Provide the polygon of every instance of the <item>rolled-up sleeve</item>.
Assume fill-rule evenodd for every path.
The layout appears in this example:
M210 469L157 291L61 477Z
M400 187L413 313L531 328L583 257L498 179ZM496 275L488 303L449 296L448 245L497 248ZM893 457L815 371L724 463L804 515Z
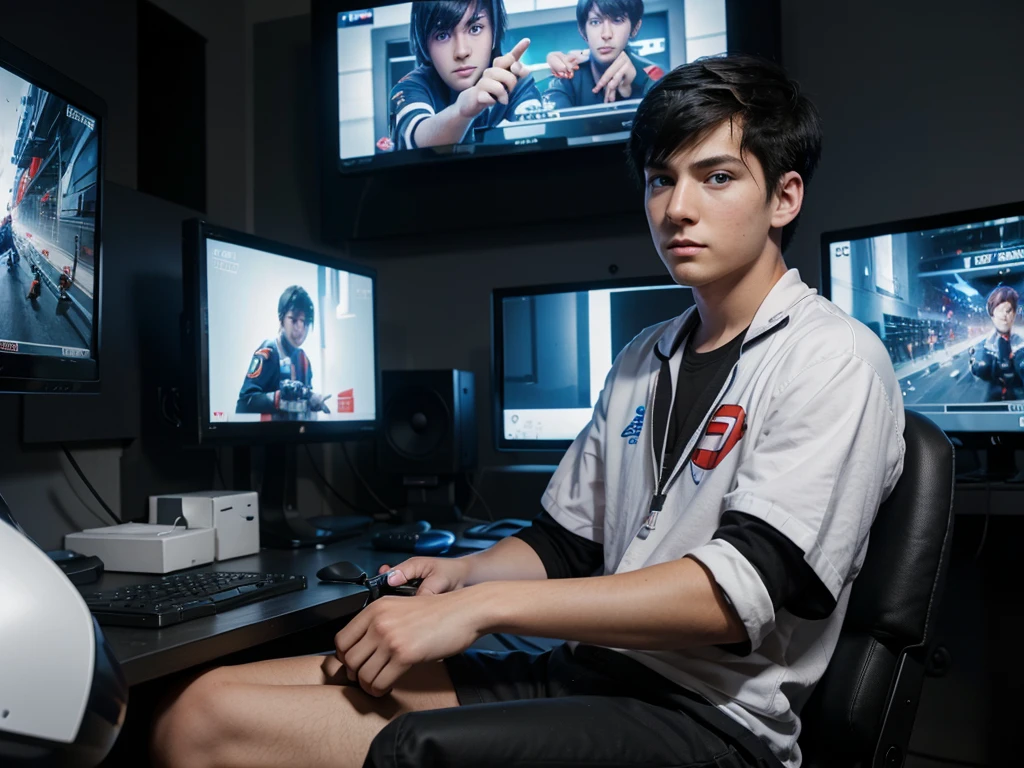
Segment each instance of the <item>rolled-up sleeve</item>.
M723 498L722 508L753 516L771 525L800 549L804 559L835 601L847 582L855 577L863 561L870 529L879 507L891 491L902 470L904 452L902 403L898 389L887 386L873 367L861 357L845 354L810 364L777 389L753 450L738 467L735 489ZM772 599L756 568L731 543L718 537L688 554L705 565L747 629L752 651L776 624Z

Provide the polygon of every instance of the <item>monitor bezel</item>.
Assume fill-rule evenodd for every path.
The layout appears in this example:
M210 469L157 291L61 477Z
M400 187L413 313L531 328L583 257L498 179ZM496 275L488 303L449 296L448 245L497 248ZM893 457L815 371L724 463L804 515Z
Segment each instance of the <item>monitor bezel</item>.
M884 223L864 225L823 232L820 238L820 258L821 292L825 298L832 300L830 245L835 242L863 239L889 234L899 234L951 227L983 221L1024 215L1024 199L1022 201L892 221ZM991 430L968 431L943 429L946 434L967 448L1024 448L1024 430L995 431ZM910 405L904 405L907 410L916 410ZM921 413L927 417L932 418L928 413Z
M380 0L369 5L351 0L325 0L313 4L311 15L314 95L322 212L320 234L325 242L341 245L358 240L382 240L450 231L450 221L439 213L448 197L459 198L467 188L478 200L495 195L521 202L516 207L517 226L635 216L642 199L625 161L624 142L612 142L566 148L482 156L456 151L441 153L434 159L391 167L371 163L340 168L337 13L394 4L403 0ZM781 13L779 0L725 0L727 50L755 53L777 61L781 60ZM554 206L543 196L537 199L534 179L559 178L574 189L602 189L600 197L572 194L562 196ZM488 217L464 217L461 227L484 231L488 226ZM427 195L438 201L425 206L421 203ZM395 210L407 212L400 216L390 215Z
M339 116L340 96L337 84L337 17L338 13L403 4L409 0L330 0L313 3L311 15L318 100L323 102L321 120L325 169L332 166L335 172L344 176L365 176L377 173L448 162L511 163L524 156L546 155L571 150L575 153L592 154L601 148L614 147L620 152L625 140L603 143L599 145L548 148L517 152L513 146L507 152L482 154L478 156L448 150L439 152L417 151L416 161L397 163L354 163L346 167L340 161L340 138L336 125ZM760 54L777 59L781 54L781 45L778 37L779 13L770 0L724 0L726 17L726 46L728 51L743 50L752 44ZM480 171L490 173L499 169L495 166ZM760 23L769 18L774 24ZM745 22L737 21L748 17L752 20Z
M521 440L505 438L503 422L504 401L503 320L499 309L504 298L579 292L636 287L654 287L679 285L668 273L657 275L538 285L497 288L491 292L491 395L492 425L495 449L502 452L513 451L565 451L572 443L574 439L544 440Z
M184 417L187 442L198 445L244 445L290 442L330 442L361 437L375 433L379 427L381 414L381 385L378 312L377 271L372 267L216 225L201 219L191 219L183 222L183 278L184 290L183 367L186 371L186 385ZM374 418L342 421L213 423L210 416L208 343L207 244L209 238L367 277L373 281L372 325L375 402Z
M0 67L78 108L96 120L97 144L97 196L94 234L94 306L89 359L36 355L17 352L0 352L0 392L15 393L60 393L97 394L101 388L100 369L103 295L103 217L105 172L107 107L103 98L0 37Z

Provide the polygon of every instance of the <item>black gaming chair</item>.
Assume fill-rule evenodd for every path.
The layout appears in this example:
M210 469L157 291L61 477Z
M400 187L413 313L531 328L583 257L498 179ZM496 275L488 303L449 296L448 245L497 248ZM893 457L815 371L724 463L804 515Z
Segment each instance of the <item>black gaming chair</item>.
M867 559L854 585L839 641L827 670L801 713L803 727L800 741L806 768L899 768L904 762L921 692L926 661L931 652L937 620L937 606L944 587L953 527L952 503L954 474L952 445L942 431L927 418L907 410L905 433L906 452L903 473L892 493L880 509L870 535Z
M930 420L908 410L905 431L906 450L903 473L891 495L881 507L872 528L866 560L852 590L845 621L831 663L802 712L803 727L800 742L806 768L900 768L904 762L923 683L925 663L932 650L937 608L947 571L952 531L953 447L943 432Z

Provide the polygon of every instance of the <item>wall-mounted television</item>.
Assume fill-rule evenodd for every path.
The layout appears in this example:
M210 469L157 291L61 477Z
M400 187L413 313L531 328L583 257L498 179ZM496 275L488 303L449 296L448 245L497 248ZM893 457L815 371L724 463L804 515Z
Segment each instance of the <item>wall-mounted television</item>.
M627 177L622 148L642 97L668 70L704 56L740 50L778 59L778 4L776 0L452 0L358 5L348 0L315 2L312 17L324 195L324 229L329 241L490 225L468 213L482 200L516 198L519 221L539 221L627 212L636 197ZM554 201L546 198L553 182L562 190Z

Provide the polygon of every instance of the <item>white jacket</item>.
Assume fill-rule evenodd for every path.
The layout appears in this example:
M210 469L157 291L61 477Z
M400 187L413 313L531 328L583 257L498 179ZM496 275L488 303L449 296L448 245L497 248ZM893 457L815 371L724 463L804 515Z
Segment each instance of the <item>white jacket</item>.
M834 651L853 581L864 561L871 523L902 472L904 415L901 392L886 349L872 332L802 282L797 270L789 270L762 302L746 335L739 358L699 432L690 437L679 463L662 483L665 497L659 514L650 515L657 482L651 411L661 364L654 348L670 359L674 390L694 310L641 332L616 358L591 419L563 458L544 495L543 506L564 528L604 546L605 574L625 572L691 555L709 570L745 625L753 652L743 657L714 646L674 651L622 651L672 680L703 695L767 742L778 757L792 768L800 765L798 714ZM812 622L774 608L757 570L729 542L712 538L726 509L753 515L773 526L799 547L810 567L837 601L829 618Z

